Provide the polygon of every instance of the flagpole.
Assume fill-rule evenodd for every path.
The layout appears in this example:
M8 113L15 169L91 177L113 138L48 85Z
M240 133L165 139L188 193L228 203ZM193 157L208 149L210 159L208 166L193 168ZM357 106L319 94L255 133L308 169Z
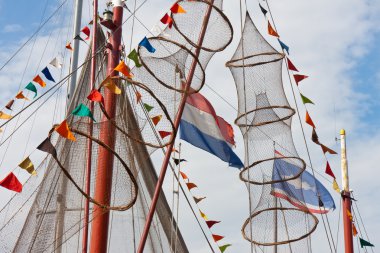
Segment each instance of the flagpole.
M176 137L178 130L181 118L183 113L187 98L194 75L196 68L197 62L197 58L199 57L206 32L211 13L214 0L210 0L208 8L204 17L202 27L195 52L195 57L191 65L185 86L185 91L181 100L177 114L174 121L174 126L173 133L171 136L171 143L167 147L164 159L161 167L161 171L158 179L154 194L144 228L140 241L137 253L143 253L149 231L155 211L157 203L159 197L170 159L171 153L173 149L174 145L174 141Z
M342 182L342 186L343 188L341 196L342 194L343 209L342 207L343 215L344 234L345 246L345 253L353 253L353 246L352 223L352 217L349 217L349 213L351 213L351 199L349 187L349 181L347 161L346 148L346 134L344 129L340 129L341 151L341 162Z

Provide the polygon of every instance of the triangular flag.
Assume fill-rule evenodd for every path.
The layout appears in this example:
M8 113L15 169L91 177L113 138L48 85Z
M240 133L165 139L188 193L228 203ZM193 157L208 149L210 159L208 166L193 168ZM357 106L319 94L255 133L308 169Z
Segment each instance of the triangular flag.
M55 83L53 76L51 75L49 70L48 67L45 67L41 72L43 73L47 80L48 78L48 80L53 82Z
M333 184L333 188L336 192L340 194L341 192L341 191L336 180L334 178Z
M14 99L11 100L6 104L5 108L9 110L12 110L12 107L14 103ZM0 114L1 116L1 112Z
M210 228L216 224L221 222L220 221L216 221L210 220L208 221L206 221L207 226Z
M88 40L90 36L90 30L86 25L83 29L82 27L81 33L82 31L87 37L86 36L85 40Z
M99 102L103 104L104 106L104 99L102 95L98 90L94 89L93 89L87 97L87 99L89 99L91 101L95 102Z
M137 51L134 48L128 55L127 57L133 61L134 61L136 67L138 68L142 66L142 65L139 60Z
M159 116L156 116L152 118L151 119L154 125L157 125L160 121L162 119L162 115L157 115Z
M352 222L353 218L353 217L351 213L347 208L346 211L348 217Z
M314 104L310 99L306 97L302 94L300 93L303 104L308 104L306 103Z
M171 17L166 13L161 19L160 21L164 24L167 24L169 27L170 28L172 27L173 21Z
M91 111L87 106L82 103L81 103L73 110L72 114L81 117L88 117L92 119L94 121L96 121L93 116L92 112Z
M4 132L2 131L4 130L0 128L0 133Z
M271 25L269 21L268 22L268 33L273 36L278 37L280 36L278 34Z
M19 193L20 192L22 191L22 185L17 178L13 173L14 172L10 172L5 178L0 181L0 186L1 186L8 189Z
M125 61L120 61L120 63L116 66L114 70L119 72L123 74L125 77L132 78L133 76L130 72L130 70L128 66L123 62Z
M225 236L215 235L217 234L212 234L212 236L215 242L219 242L218 241L223 239L224 237Z
M62 62L61 64L56 56L49 64L57 68L62 68Z
M197 185L193 183L189 182L190 183L186 183L187 186L189 190L194 189L192 188L197 188Z
M154 53L156 50L151 44L147 38L145 36L144 38L139 44L139 46L142 46L146 48L150 53Z
M219 248L221 252L221 253L225 253L223 252L229 247L233 245L230 244L224 244L226 245L219 246Z
M374 247L374 245L367 241L359 237L361 248L363 248L365 246Z
M177 165L179 165L179 163L186 161L185 159L181 159L173 158L174 163Z
M259 5L260 9L265 16L267 14L267 10L265 8L264 9L260 3Z
M170 9L172 13L178 14L179 13L186 13L186 11L182 8L184 7L182 7L177 3L175 3Z
M23 93L21 90L20 93L19 91L15 97L16 99L20 99L29 100Z
M71 46L71 42L68 42L65 47L67 49L72 51L73 50Z
M181 175L184 180L188 180L189 179L185 173L181 171L180 172Z
M318 145L320 145L319 140L319 138L314 128L313 127L312 134L312 138L311 138L313 142L317 144Z
M33 81L37 83L42 87L45 87L46 85L46 84L39 75L38 75L34 77Z
M198 197L193 197L195 202L198 204L199 202L206 198L207 197L202 197L196 198Z
M83 40L79 34L78 34L74 37L74 41L75 39L78 40L85 42L84 39Z
M108 76L100 85L101 87L103 86L105 87L115 94L121 94L121 90L114 82L112 78Z
M172 134L172 132L162 131L158 131L161 138L163 139L168 136Z
M324 154L327 152L327 153L332 154L337 154L335 151L329 148L322 144L320 144L321 147Z
M358 232L354 223L352 223L352 231L353 229L352 233L353 231L353 236L357 236Z
M200 210L200 214L203 219L207 221L208 219L208 217L201 211Z
M36 175L38 173L35 170L34 166L32 162L29 157L28 157L24 159L18 166L23 169L27 171L28 173L32 175Z
M290 60L288 57L287 60L288 69L293 71L298 72L298 70L295 66Z
M36 97L38 93L37 94L37 90L35 86L31 81L25 88L26 89L35 93L34 97L32 98L35 98Z
M329 164L329 162L327 162L326 166L325 173L329 175L335 179L336 179L336 178Z
M0 112L0 119L11 119L12 117L12 116L1 111Z
M305 122L314 128L316 128L307 110L306 113Z
M309 77L305 75L296 74L292 75L294 76L294 79L297 85L299 84L299 82Z
M289 47L279 39L278 40L280 45L282 49L286 51L289 56Z
M136 91L135 95L136 93L136 102L137 104L140 103L142 96L140 92L138 91Z
M66 138L72 141L76 141L76 139L73 134L70 130L66 120L64 120L59 126L55 128L55 131L59 133L62 137Z
M148 105L150 104L143 103L145 104L143 104L145 109L146 109L147 112L149 112L155 107Z
M55 148L52 144L49 137L45 139L37 148L38 150L49 153L50 154L54 156L52 157L57 157L57 153Z

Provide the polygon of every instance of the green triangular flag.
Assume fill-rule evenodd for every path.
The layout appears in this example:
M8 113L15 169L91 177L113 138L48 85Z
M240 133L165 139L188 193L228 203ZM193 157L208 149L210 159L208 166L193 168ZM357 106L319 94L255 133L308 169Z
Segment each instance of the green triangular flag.
M231 246L231 244L227 244L225 245L219 247L219 248L222 253L229 247Z
M361 248L363 248L365 246L374 247L374 245L367 241L359 237Z
M154 107L149 105L145 103L144 104L144 108L148 111L146 112L150 112Z
M35 93L34 97L33 97L34 99L37 95L37 90L35 86L31 81L25 88L26 89L31 91Z
M309 103L314 104L311 100L300 93L303 104L305 104Z
M93 116L93 115L88 107L81 103L81 104L76 107L73 111L72 114L78 116L82 117L86 117L86 116L91 118L94 121L96 121Z
M142 66L142 65L139 61L137 51L134 49L129 53L128 58L134 61L136 67L138 67L138 68Z

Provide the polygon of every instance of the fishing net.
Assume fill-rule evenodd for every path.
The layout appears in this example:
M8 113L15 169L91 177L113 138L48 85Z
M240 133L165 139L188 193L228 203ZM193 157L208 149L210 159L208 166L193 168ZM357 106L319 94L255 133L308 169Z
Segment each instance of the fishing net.
M167 27L156 36L148 39L156 50L154 54L139 46L138 53L142 66L133 68L133 79L124 79L120 77L112 80L122 91L120 95L114 96L116 105L115 117L108 113L101 103L95 103L93 114L95 121L71 115L67 117L68 126L75 136L75 142L60 137L53 128L49 136L51 142L55 144L57 155L52 155L36 169L40 173L45 173L42 182L32 177L25 183L23 193L14 196L4 207L12 212L0 212L0 218L3 222L0 232L2 252L75 252L81 249L85 201L90 200L90 231L92 226L91 221L102 215L110 215L108 240L109 252L136 251L157 181L157 176L149 156L153 151L166 146L173 140L169 137L161 138L158 131L173 132L173 123L180 101L184 96L186 83L191 84L188 93L198 92L205 83L205 68L215 52L223 50L232 40L232 26L221 10L222 0L210 1L178 1L187 14L172 14L173 24L172 28ZM176 252L184 253L188 251L180 232L176 230L176 225L165 197L161 193L145 248L145 252L173 252L171 241L177 240ZM90 92L90 64L86 63L83 68L76 90L68 110L70 113L80 102L90 106L86 97ZM104 95L107 88L100 85L106 78L106 54L97 54L97 79L95 87ZM96 183L99 178L106 179L110 191L106 194L104 203L95 198ZM86 194L85 187L87 161L91 150L91 191ZM100 155L102 151L112 162L108 171L95 169L105 164ZM98 36L98 45L105 45L107 41L100 30ZM152 125L152 116L163 116L157 125ZM88 150L88 140L92 140L92 149ZM90 54L86 57L89 63Z
M275 50L261 35L247 13L240 43L231 60L226 63L232 74L236 84L238 99L238 116L235 122L240 128L243 135L246 149L245 166L240 174L240 179L248 184L250 199L250 216L243 225L242 232L245 239L257 245L268 246L280 245L295 242L307 237L315 230L318 223L317 218L310 212L305 203L305 199L296 194L292 187L296 189L302 189L302 183L300 176L306 167L305 163L298 155L293 143L291 131L291 118L295 112L288 103L282 84L282 62L284 55Z

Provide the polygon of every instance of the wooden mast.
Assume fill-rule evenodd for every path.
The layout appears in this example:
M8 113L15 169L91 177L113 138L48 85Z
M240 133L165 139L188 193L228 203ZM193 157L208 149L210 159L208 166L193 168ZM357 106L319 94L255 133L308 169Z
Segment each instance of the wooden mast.
M346 150L346 134L344 129L340 130L341 150L341 161L342 183L342 188L343 186L342 194L343 210L342 208L343 214L344 233L345 247L345 253L353 253L353 244L352 225L352 221L349 215L351 212L351 199L349 187L349 181L347 161Z
M99 147L95 185L95 192L94 199L105 205L109 205L111 196L114 155L103 147ZM110 45L108 51L107 75L112 76L119 75L113 69L119 64L122 29L123 7L123 2L120 0L113 0L113 25L111 28ZM90 248L90 252L94 252L106 253L107 249L109 229L109 211L98 206L94 205L93 219L92 224ZM100 130L99 139L111 148L114 148L115 142L115 128L110 121L108 121L106 117L103 117ZM105 109L112 120L115 116L116 112L116 95L111 92L107 89L105 89Z

